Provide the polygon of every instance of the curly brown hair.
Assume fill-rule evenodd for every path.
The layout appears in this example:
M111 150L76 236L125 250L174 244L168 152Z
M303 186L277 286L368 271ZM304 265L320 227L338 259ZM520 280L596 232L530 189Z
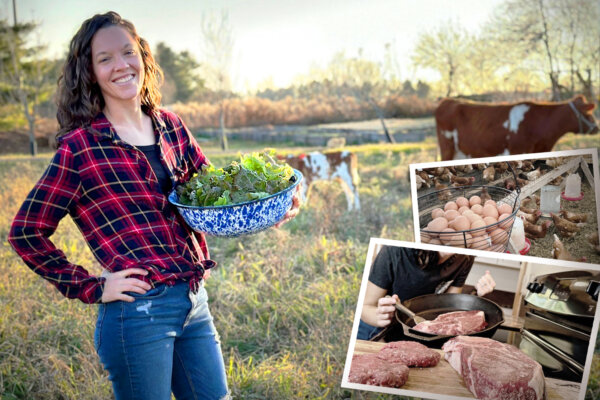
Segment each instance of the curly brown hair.
M85 21L71 41L68 54L61 75L58 80L58 87L56 99L58 108L57 117L60 128L57 137L77 128L89 126L94 118L104 107L105 103L100 88L94 79L92 66L91 43L94 36L100 29L112 26L119 26L126 30L138 44L144 65L145 76L141 93L141 104L146 112L153 112L160 104L161 97L159 86L163 78L162 71L154 59L147 41L139 36L133 24L115 12L111 11L104 14L97 14Z

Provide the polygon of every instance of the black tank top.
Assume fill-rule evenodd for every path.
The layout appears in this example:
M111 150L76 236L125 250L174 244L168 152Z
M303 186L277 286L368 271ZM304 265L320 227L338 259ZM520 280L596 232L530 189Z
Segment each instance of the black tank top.
M160 151L158 145L154 143L154 145L141 146L141 145L135 146L145 154L150 164L150 165L156 176L163 194L168 195L172 187L172 183L169 177L168 172L162 163L160 159Z

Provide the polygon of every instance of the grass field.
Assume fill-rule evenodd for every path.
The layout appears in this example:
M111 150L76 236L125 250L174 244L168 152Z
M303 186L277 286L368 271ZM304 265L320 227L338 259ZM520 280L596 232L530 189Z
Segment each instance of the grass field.
M382 399L388 396L342 389L340 385L369 238L380 237L413 241L412 213L407 175L409 163L433 161L436 153L435 143L429 139L426 143L397 145L368 145L347 148L358 153L359 160L361 212L347 213L343 192L337 184L319 184L314 187L310 198L296 219L277 230L273 229L256 235L233 239L209 238L211 256L220 264L207 282L211 308L221 338L230 388L236 399ZM99 363L93 344L96 307L65 299L52 287L28 269L11 249L6 240L10 222L29 190L42 173L50 157L48 153L33 158L26 156L9 156L0 158L0 320L0 399L111 399L112 395L110 384ZM52 239L71 261L99 274L100 268L71 220L67 218L62 222ZM558 149L598 147L598 138L571 135L562 140ZM236 157L235 151L223 155L212 143L204 143L205 150L214 164L220 167ZM589 398L597 398L600 368L595 368Z

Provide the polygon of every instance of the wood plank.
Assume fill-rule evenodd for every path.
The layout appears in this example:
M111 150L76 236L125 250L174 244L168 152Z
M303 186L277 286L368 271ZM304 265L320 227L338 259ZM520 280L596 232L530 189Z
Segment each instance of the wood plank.
M539 178L528 184L521 189L520 199L522 199L536 192L544 186L553 180L562 175L572 168L577 168L582 159L581 155L574 157L566 163L559 166L555 168L551 171L543 175Z
M588 166L588 163L583 160L582 159L581 165L582 171L583 169L584 174L588 181L591 187L593 193L595 193L595 188L594 179L592 174Z
M443 357L443 350L434 350L440 353L441 359L437 366L430 368L410 368L409 378L406 383L401 389L417 391L448 396L458 396L468 398L475 398L465 385L463 379L458 374ZM577 398L580 390L580 384L562 380L546 378L547 400L568 400ZM377 353L386 344L381 342L374 342L357 340L354 349L354 354Z

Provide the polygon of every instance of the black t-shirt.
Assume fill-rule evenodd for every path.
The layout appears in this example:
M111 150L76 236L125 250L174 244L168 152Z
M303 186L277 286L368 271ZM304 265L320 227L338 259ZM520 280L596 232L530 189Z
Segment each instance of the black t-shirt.
M141 145L135 146L145 154L150 164L150 165L156 176L163 194L167 195L171 189L172 185L170 178L166 169L162 163L160 159L160 151L157 144L152 145L146 145L148 146Z
M390 246L384 246L377 256L370 270L369 281L381 288L386 289L389 295L397 294L401 301L422 295L435 293L436 289L445 285L459 287L463 286L474 262L474 257L456 254L439 264L436 252L431 251Z

